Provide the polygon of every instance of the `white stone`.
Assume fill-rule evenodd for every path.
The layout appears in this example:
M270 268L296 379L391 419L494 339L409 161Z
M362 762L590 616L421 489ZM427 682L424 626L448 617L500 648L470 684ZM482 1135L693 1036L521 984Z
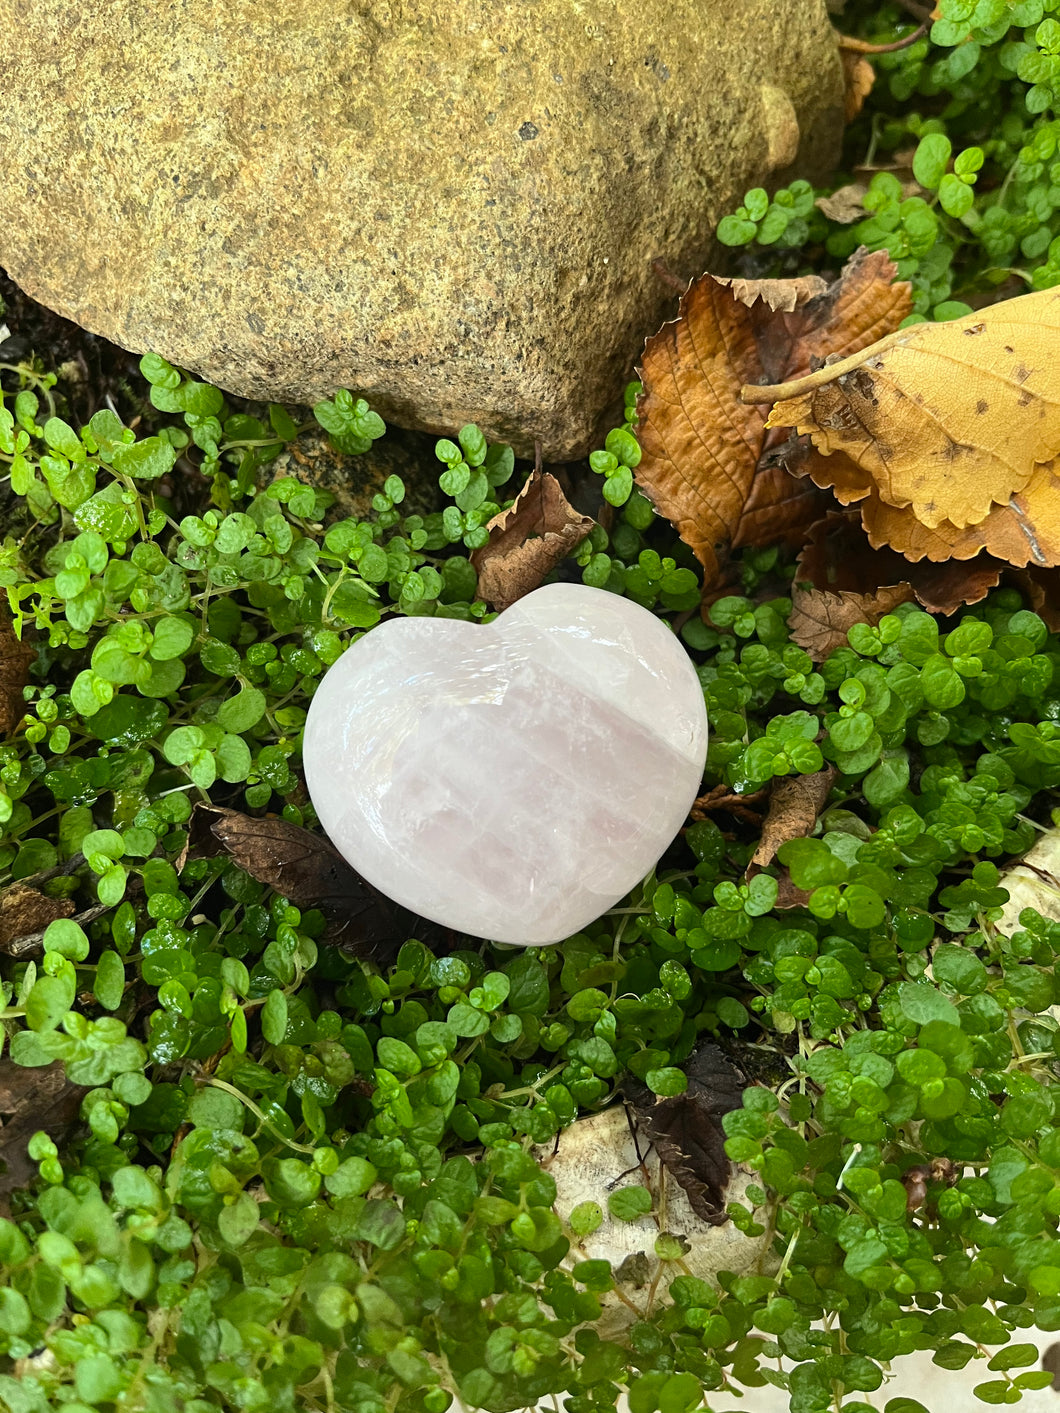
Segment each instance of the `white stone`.
M656 1305L668 1302L668 1285L678 1274L692 1274L719 1289L718 1273L724 1270L738 1275L771 1274L780 1263L771 1250L774 1234L760 1211L757 1215L763 1226L762 1234L749 1238L730 1221L717 1226L706 1223L693 1211L684 1191L663 1166L653 1145L642 1137L636 1141L623 1104L577 1120L553 1140L532 1150L536 1159L556 1182L557 1194L553 1209L567 1228L572 1210L587 1200L601 1207L601 1224L584 1238L572 1237L572 1249L563 1264L569 1268L584 1260L605 1260L613 1267L616 1289L599 1295L603 1312L593 1327L602 1338L613 1338L638 1318L648 1319ZM616 1187L643 1185L653 1198L652 1211L632 1222L611 1217L606 1198ZM734 1164L723 1200L751 1205L746 1189L759 1178L753 1171ZM663 1263L655 1254L655 1239L664 1232L683 1238L687 1247L681 1268Z
M682 825L702 781L707 735L704 699L694 668L679 641L662 621L628 600L580 585L554 584L530 593L486 626L448 619L398 618L384 623L354 643L321 680L305 727L304 764L309 791L324 830L353 867L390 898L422 916L471 935L523 946L554 943L576 932L615 904L650 871Z

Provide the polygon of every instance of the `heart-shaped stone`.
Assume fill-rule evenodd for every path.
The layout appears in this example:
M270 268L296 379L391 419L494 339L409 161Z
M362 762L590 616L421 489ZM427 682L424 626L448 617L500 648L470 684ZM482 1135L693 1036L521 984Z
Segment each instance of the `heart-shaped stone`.
M525 596L486 626L439 618L395 618L355 642L323 678L310 707L304 736L304 765L310 795L326 833L353 867L390 898L422 916L473 936L522 945L554 943L579 930L615 904L653 867L685 819L702 781L707 735L704 699L696 673L680 643L662 621L628 600L580 585L554 584Z

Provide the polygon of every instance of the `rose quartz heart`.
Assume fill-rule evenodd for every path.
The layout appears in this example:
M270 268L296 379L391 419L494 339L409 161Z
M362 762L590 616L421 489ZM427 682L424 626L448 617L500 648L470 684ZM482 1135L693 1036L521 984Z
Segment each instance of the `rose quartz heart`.
M329 837L353 867L390 898L423 917L478 937L522 945L554 943L579 930L615 904L653 867L682 824L700 787L708 730L702 691L690 658L663 622L629 600L581 585L554 584L523 597L487 627L439 617L389 620L355 642L324 676L310 707L304 736L304 766L312 802Z

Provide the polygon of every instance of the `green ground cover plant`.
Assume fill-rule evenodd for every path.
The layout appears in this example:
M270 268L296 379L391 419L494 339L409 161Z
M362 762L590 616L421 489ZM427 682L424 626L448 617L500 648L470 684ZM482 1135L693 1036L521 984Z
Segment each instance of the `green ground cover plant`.
M801 179L770 195L758 187L719 225L718 238L728 246L748 248L787 270L826 257L840 263L859 246L890 251L900 278L912 281L916 318L958 318L1004 285L1007 296L1060 284L1060 120L1060 21L1055 0L943 0L940 19L922 24L901 4L848 4L835 20L842 30L881 45L925 31L905 48L872 56L877 79L863 113L848 132L844 168L820 189ZM863 184L861 219L831 220L814 201L858 180Z
M511 499L515 459L470 426L437 444L440 511L406 514L406 485L391 475L365 519L329 519L329 496L268 468L305 430L287 409L236 410L219 392L148 355L135 430L109 408L74 426L53 373L36 363L3 370L1 582L14 626L38 650L17 728L0 746L0 891L20 886L75 909L0 963L3 1051L28 1081L60 1060L81 1122L71 1142L33 1136L30 1172L0 1222L0 1403L19 1413L212 1413L219 1409L444 1413L454 1399L503 1413L554 1394L568 1413L610 1409L625 1390L633 1413L684 1413L768 1383L788 1389L793 1413L865 1413L890 1361L923 1349L948 1370L977 1361L980 1399L1002 1405L1049 1381L1023 1331L1060 1328L1057 925L1027 909L1014 936L999 935L1000 869L1051 825L1060 768L1060 641L1011 588L944 622L906 603L817 664L788 635L792 565L776 549L744 553L738 587L700 619L701 570L632 484L638 457L634 386L623 424L591 460L614 518L586 540L569 572L651 608L679 631L703 682L712 727L706 784L750 795L773 780L837 772L816 834L783 845L778 866L746 878L758 831L739 820L693 822L651 876L615 911L558 947L521 951L468 942L449 953L409 936L394 957L332 946L321 911L297 907L228 860L187 849L197 802L314 825L299 774L299 734L315 683L351 640L393 613L487 619L468 552L484 545L488 518ZM748 201L721 233L787 273L844 258L850 240L891 250L929 317L1012 277L1047 285L1054 232L1050 6L946 0L929 37L876 61L882 73L851 151L867 130L878 154L918 141L914 172L931 196L898 198L881 176L865 223L833 230L801 189ZM553 1210L555 1183L530 1150L616 1098L629 1075L665 1098L684 1092L686 1063L705 1039L759 1058L768 1074L723 1121L727 1154L757 1175L728 1218L749 1236L772 1234L761 1270L710 1284L689 1274L674 1236L660 1234L661 1289L622 1335L601 1336L596 1324L615 1277L605 1261L568 1259L601 1218L582 1207L566 1227ZM359 455L386 431L364 400L341 393L313 411L340 451ZM860 30L883 43L913 27L904 9L864 7ZM641 1219L652 1199L633 1177L606 1204L619 1219ZM786 870L804 903L778 907ZM895 1399L888 1413L924 1413L915 1399Z

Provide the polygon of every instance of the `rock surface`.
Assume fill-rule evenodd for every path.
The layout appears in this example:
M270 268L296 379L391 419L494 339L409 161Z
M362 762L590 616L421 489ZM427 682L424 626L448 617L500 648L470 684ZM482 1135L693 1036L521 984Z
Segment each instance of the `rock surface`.
M327 672L310 706L302 756L308 788L322 825L336 847L362 876L403 907L452 929L515 945L554 944L606 912L647 874L676 835L699 789L706 753L707 725L702 688L684 648L662 621L632 602L583 585L552 584L525 596L486 627L450 619L392 618L355 642Z
M800 172L831 166L841 126L843 80L824 0L638 0L494 0L231 0L117 0L75 7L66 0L1 0L0 133L8 189L17 193L17 217L0 225L0 263L32 297L128 349L154 350L235 394L304 404L348 385L400 425L447 432L470 420L529 455L537 438L558 462L582 454L671 296L651 267L658 256L684 276L704 268L715 221L751 186L799 158Z

